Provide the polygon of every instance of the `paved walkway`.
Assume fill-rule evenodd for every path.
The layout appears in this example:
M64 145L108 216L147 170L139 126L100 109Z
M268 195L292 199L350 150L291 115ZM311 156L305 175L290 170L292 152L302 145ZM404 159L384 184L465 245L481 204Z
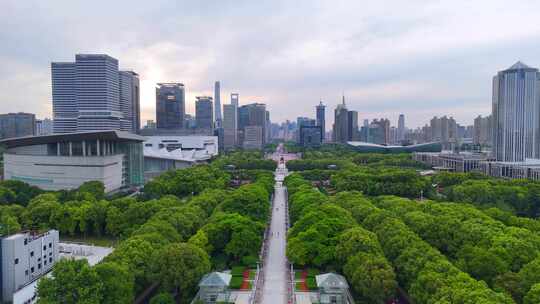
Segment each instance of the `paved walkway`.
M269 236L268 253L264 262L264 282L261 302L264 304L283 304L287 303L287 272L286 257L285 253L286 249L286 210L285 206L286 198L286 190L282 183L283 179L286 174L286 169L284 164L279 164L276 173L276 181Z

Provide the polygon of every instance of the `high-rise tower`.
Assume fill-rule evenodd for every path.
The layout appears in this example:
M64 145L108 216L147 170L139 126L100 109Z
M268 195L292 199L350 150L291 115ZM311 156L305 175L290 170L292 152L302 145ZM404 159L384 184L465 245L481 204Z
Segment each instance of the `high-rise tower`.
M521 162L531 158L536 159L540 158L540 76L538 69L529 67L521 62L518 62L506 70L500 71L493 79L493 95L492 112L493 134L493 155L497 161L514 162Z
M321 128L321 132L324 140L326 132L325 125L325 106L322 102L322 99L319 104L319 105L316 106L316 120L317 126L320 126Z
M217 127L221 127L222 119L221 105L220 98L220 82L216 80L214 88L214 112L215 126Z
M196 127L203 129L213 129L213 106L212 97L206 96L197 96L196 99Z
M119 71L118 59L102 54L77 54L74 62L51 62L52 88L54 124L54 133L64 133L80 131L113 130L120 130L136 132L136 128L138 124L136 116L139 108L138 85L138 77L137 73Z
M398 141L401 141L405 139L405 118L404 114L400 114L399 116L398 123L398 130L397 128L398 136Z
M158 83L156 89L156 112L157 128L168 129L178 129L183 128L184 124L185 108L185 91L183 83Z

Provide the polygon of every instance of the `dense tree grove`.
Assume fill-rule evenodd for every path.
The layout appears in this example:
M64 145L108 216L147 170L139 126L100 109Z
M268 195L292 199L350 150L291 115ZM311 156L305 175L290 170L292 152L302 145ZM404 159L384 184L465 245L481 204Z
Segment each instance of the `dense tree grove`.
M348 201L346 193L340 193L335 197L329 198L311 186L298 174L292 174L285 179L288 187L291 219L294 224L288 233L287 256L292 263L299 266L312 266L331 271L344 272L358 298L367 303L383 303L394 295L397 288L396 276L392 267L385 257L376 235L360 227L350 213L344 206L344 202Z
M533 262L535 254L522 251L528 247L520 248L525 243L535 241L535 237L523 231L514 231L509 227L509 235L501 236L493 241L494 249L480 253L474 249L460 247L451 241L456 237L462 238L460 242L475 242L479 236L455 231L456 222L443 224L444 220L422 221L423 217L416 213L419 207L433 211L428 215L444 217L442 212L448 205L434 202L421 204L403 198L391 197L379 197L371 199L358 192L342 191L331 197L321 197L313 205L300 208L298 219L289 233L289 247L287 253L292 262L330 269L342 270L359 298L366 303L382 303L396 292L398 283L415 303L514 303L510 292L495 286L491 281L486 283L483 279L488 276L493 279L493 268L498 269L496 263L485 259L499 254L510 260L516 269ZM302 194L313 195L314 189L298 174L292 174L286 180L289 189L291 210L295 208L295 203L302 200ZM493 222L498 222L473 206L461 213L472 212L470 216ZM333 223L334 233L330 236L316 229L331 220L338 221ZM335 217L327 214L323 218L321 213L326 205L338 207L345 214L334 211ZM425 242L422 231L431 232L438 243ZM530 238L523 242L511 241L517 235ZM479 264L478 273L466 271L465 266L476 268ZM516 245L510 248L504 248L504 240ZM315 255L311 254L311 247L322 252ZM438 231L437 224L443 227L447 225L447 230ZM452 255L447 250L455 247L456 254ZM304 239L298 236L309 233ZM415 219L418 226L411 226ZM525 276L518 272L515 277ZM303 241L303 247L296 244ZM356 221L350 224L351 217ZM534 276L530 282L536 282ZM319 215L313 214L316 209ZM515 272L502 273L508 275Z
M198 282L203 275L213 269L221 270L236 265L251 265L256 263L270 207L269 201L273 188L273 176L268 161L261 161L256 164L243 163L241 159L258 160L259 155L247 152L224 157L211 164L168 172L145 185L143 194L137 197L106 198L102 184L91 181L72 191L46 192L17 181L0 182L0 216L1 232L8 234L24 229L58 229L63 236L82 237L86 236L114 238L120 242L113 252L102 262L92 267L83 261L62 261L55 266L52 278L41 279L38 289L40 303L132 303L136 295L153 285L158 284L163 293L153 299L152 303L169 303L170 295L177 295L185 300L193 296ZM249 183L236 188L231 187L230 176L239 174L249 177ZM234 162L239 168L231 172L223 163Z

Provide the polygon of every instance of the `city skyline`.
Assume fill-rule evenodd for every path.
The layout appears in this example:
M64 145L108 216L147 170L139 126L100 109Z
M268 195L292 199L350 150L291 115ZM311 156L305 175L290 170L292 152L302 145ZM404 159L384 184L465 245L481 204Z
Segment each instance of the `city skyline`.
M322 98L330 110L340 102L341 91L346 93L349 108L359 112L359 118L387 117L394 123L400 113L406 114L408 127L422 126L434 115L451 115L464 124L472 124L474 117L489 114L491 109L491 77L494 71L499 71L520 60L531 66L540 66L539 54L540 20L533 15L540 9L540 3L517 1L509 11L505 1L446 3L432 3L417 1L403 5L397 2L392 5L355 3L301 2L294 7L280 1L250 3L220 4L220 10L213 9L215 2L185 4L182 10L173 1L161 1L159 5L141 4L133 8L128 18L119 14L123 3L110 4L110 10L100 18L98 25L92 17L100 6L90 7L68 2L61 7L34 1L23 3L7 1L0 12L0 36L6 47L0 51L0 63L4 67L0 77L0 112L33 112L39 117L50 117L51 110L50 76L48 68L50 62L68 60L76 53L104 53L120 60L122 69L129 68L139 73L141 82L141 120L155 119L155 84L161 82L183 82L186 86L186 113L194 113L195 96L212 95L214 81L221 80L221 96L230 96L231 91L241 93L242 103L261 102L267 104L274 121L282 121L304 115ZM304 22L293 29L282 27L307 10L313 13L304 17ZM207 16L205 23L194 22L200 16ZM390 7L400 14L383 14ZM49 29L42 34L34 29L41 27ZM256 43L264 33L268 33L262 43ZM329 116L326 127L330 127L333 119ZM72 25L69 31L64 31L66 24ZM163 11L172 12L164 18ZM223 97L222 104L229 102Z

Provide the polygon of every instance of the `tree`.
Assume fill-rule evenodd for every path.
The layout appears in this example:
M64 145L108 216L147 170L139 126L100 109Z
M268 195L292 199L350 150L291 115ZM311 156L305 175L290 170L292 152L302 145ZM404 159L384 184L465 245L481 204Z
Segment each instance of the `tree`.
M106 262L95 265L95 270L103 284L103 288L102 292L103 296L103 303L133 303L134 278L133 275L125 265L121 265L113 262Z
M151 304L175 304L174 298L173 297L170 293L166 292L161 292L163 293L160 293L151 298L150 303Z
M0 187L0 204L9 204L14 203L16 199L16 195L15 192L8 188L1 186Z
M95 201L96 200L100 200L104 198L105 192L105 188L103 183L98 181L89 181L84 183L77 189L78 194L77 192L76 198L77 197L82 194L85 193L91 194Z
M535 304L540 303L540 283L533 285L532 287L526 295L523 300L523 304Z
M6 214L1 216L0 221L0 235L8 235L16 233L20 231L21 230L21 226L18 221L16 217Z
M53 268L52 277L43 277L38 284L37 291L39 298L38 303L43 303L50 304L54 303L71 304L96 304L103 303L103 284L95 269L89 266L87 260L59 260Z
M370 303L385 303L385 301L394 296L397 288L397 284L394 271L389 263L383 256L366 253L359 253L349 258L344 267L344 271L351 282L353 288L359 295Z
M379 255L383 255L382 250L375 234L360 227L354 227L342 233L338 238L338 242L335 249L335 253L339 263L343 265L349 257L361 252Z
M189 293L197 284L203 275L210 271L210 264L209 257L203 249L193 245L185 243L173 243L157 251L154 258L154 271L155 279L159 281L164 288L171 291L177 291L183 294Z

